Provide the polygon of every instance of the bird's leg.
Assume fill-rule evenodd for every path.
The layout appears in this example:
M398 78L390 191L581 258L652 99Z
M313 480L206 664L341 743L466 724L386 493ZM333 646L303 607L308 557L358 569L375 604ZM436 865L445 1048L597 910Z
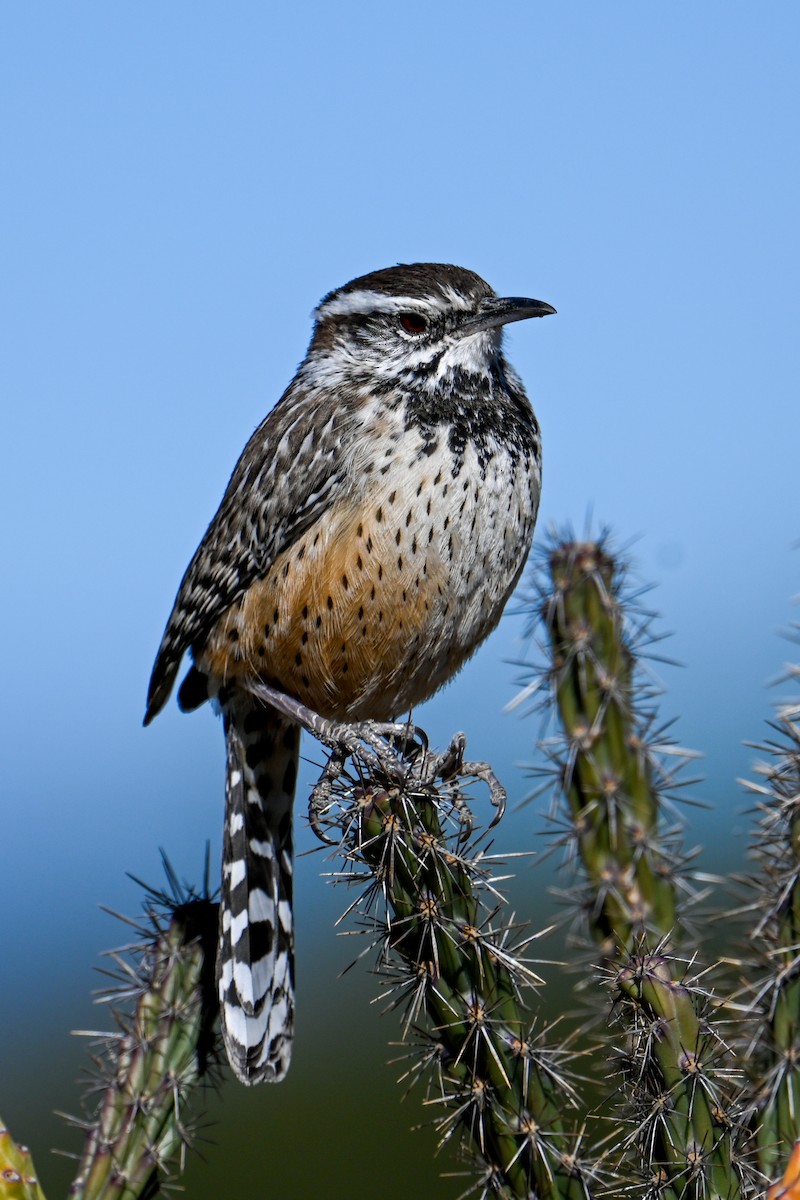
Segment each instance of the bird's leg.
M427 735L410 721L381 723L370 720L350 723L325 718L301 702L261 681L249 681L247 691L299 725L332 750L333 754L312 799L311 824L318 833L319 818L329 797L333 782L342 772L345 757L351 756L369 771L380 772L389 782L404 785L411 771L422 784L432 784L438 778L447 783L459 777L480 779L488 785L491 803L497 811L488 828L494 827L504 815L507 798L506 792L487 762L464 762L466 738L463 733L457 733L443 753L430 752ZM463 823L471 828L472 816L464 798L453 798Z
M369 720L355 723L339 722L322 716L304 704L257 679L245 685L250 693L299 725L332 750L345 753L361 761L368 770L381 772L392 782L403 784L409 766L403 761L404 756L427 751L428 740L424 732L408 722L396 722L380 723Z

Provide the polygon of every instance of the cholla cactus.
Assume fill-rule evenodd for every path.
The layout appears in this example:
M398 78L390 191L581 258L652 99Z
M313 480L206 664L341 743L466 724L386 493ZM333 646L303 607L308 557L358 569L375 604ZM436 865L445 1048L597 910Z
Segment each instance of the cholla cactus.
M700 977L690 975L691 964L644 950L631 956L616 976L616 1017L628 1037L621 1058L627 1096L629 1133L614 1148L622 1152L621 1164L630 1163L645 1182L645 1194L655 1200L700 1200L754 1196L754 1173L747 1159L748 1132L739 1119L738 1093L741 1074L721 1036L720 1025L713 1012L714 995L703 988Z
M676 944L680 933L679 899L691 894L681 845L681 823L665 824L665 804L678 784L675 772L691 754L676 747L656 725L653 688L643 683L639 653L641 645L651 640L648 615L636 609L626 597L626 566L610 553L606 540L581 542L555 533L541 552L539 569L534 575L533 611L547 634L549 659L545 667L535 668L515 704L543 693L545 707L553 707L562 731L543 746L551 763L547 773L556 778L557 820L565 826L564 841L571 857L580 859L586 883L578 895L578 906L603 954L612 961L618 948L632 948L643 937Z
M493 878L495 863L471 835L463 785L472 776L494 781L484 764L462 763L463 739L456 739L450 752L439 760L421 748L406 760L404 781L382 779L368 760L333 758L313 798L315 828L345 858L345 869L334 877L361 889L352 907L368 924L393 1003L404 1010L404 1031L421 1026L410 1076L427 1076L429 1104L438 1112L437 1125L443 1141L460 1133L478 1159L482 1194L586 1200L593 1168L579 1157L580 1138L568 1115L576 1100L569 1076L571 1054L566 1046L550 1048L522 1004L522 993L540 983L524 956L529 940L508 921L499 920L500 900Z
M97 1075L93 1090L102 1092L97 1114L90 1122L71 1120L85 1129L85 1144L78 1174L69 1195L84 1200L135 1200L156 1195L164 1172L182 1159L189 1138L186 1109L190 1093L208 1067L212 1049L211 1026L216 1013L213 980L214 950L218 907L207 898L183 893L174 885L172 895L150 892L143 922L134 925L141 942L111 954L113 986L99 998L111 1002L119 1032L112 1034L89 1034L102 1048L95 1060Z
M621 1182L639 1177L646 1194L672 1198L739 1197L748 1194L743 1154L745 1135L737 1113L735 1076L728 1052L710 1013L710 997L671 952L680 938L683 901L695 898L685 870L680 824L665 825L664 803L676 785L674 760L679 767L687 757L657 729L652 687L642 686L638 650L649 635L649 618L627 603L625 568L610 552L606 540L591 542L556 537L541 555L544 565L536 578L535 605L547 633L550 662L528 682L523 698L543 689L556 711L562 733L546 745L558 788L560 820L567 826L563 839L585 872L577 902L614 986L616 1019L626 1033L622 1059L625 1103L620 1118L629 1131L611 1142Z
M775 737L756 747L765 757L757 769L761 780L744 784L756 797L760 818L754 838L753 855L757 869L748 881L752 900L749 907L756 919L751 941L759 960L747 975L757 981L748 988L753 1030L751 1041L742 1048L752 1076L749 1097L752 1120L758 1140L760 1162L767 1176L772 1178L786 1164L787 1148L800 1138L800 703L779 704L772 726ZM800 665L789 668L787 678L800 679Z

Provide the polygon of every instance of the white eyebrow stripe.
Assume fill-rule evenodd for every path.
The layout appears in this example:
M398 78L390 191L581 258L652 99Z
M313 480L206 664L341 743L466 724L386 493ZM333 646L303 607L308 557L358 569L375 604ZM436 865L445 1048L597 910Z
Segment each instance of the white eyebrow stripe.
M405 296L391 296L368 289L364 289L338 295L318 307L313 315L317 321L330 317L353 315L373 312L396 313L411 311L428 312L432 309L442 313L455 307L470 309L471 301L449 288L447 297L432 296L424 298Z

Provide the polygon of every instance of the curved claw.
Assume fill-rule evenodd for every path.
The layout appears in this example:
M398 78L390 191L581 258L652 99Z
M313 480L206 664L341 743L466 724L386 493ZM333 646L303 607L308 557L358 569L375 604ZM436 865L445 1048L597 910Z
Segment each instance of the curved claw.
M334 782L342 775L344 768L344 759L340 751L334 749L317 783L310 794L308 808L308 818L310 826L315 835L323 842L332 846L340 846L340 839L331 838L323 828L321 822L321 818L325 810L330 805Z
M506 790L496 777L491 771L491 781L487 780L490 790L490 801L497 811L486 829L491 829L497 825L502 819L505 813L507 802L507 794Z

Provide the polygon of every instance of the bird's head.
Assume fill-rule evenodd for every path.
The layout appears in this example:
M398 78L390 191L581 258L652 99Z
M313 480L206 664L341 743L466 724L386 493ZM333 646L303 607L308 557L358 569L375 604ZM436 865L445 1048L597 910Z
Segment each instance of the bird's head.
M450 264L402 264L362 276L327 294L315 312L315 326L306 362L328 375L327 384L335 382L330 374L357 382L360 374L374 382L380 380L418 386L433 385L455 370L472 374L485 374L500 353L503 326L509 323L556 312L548 303L521 297L500 298L476 273Z

